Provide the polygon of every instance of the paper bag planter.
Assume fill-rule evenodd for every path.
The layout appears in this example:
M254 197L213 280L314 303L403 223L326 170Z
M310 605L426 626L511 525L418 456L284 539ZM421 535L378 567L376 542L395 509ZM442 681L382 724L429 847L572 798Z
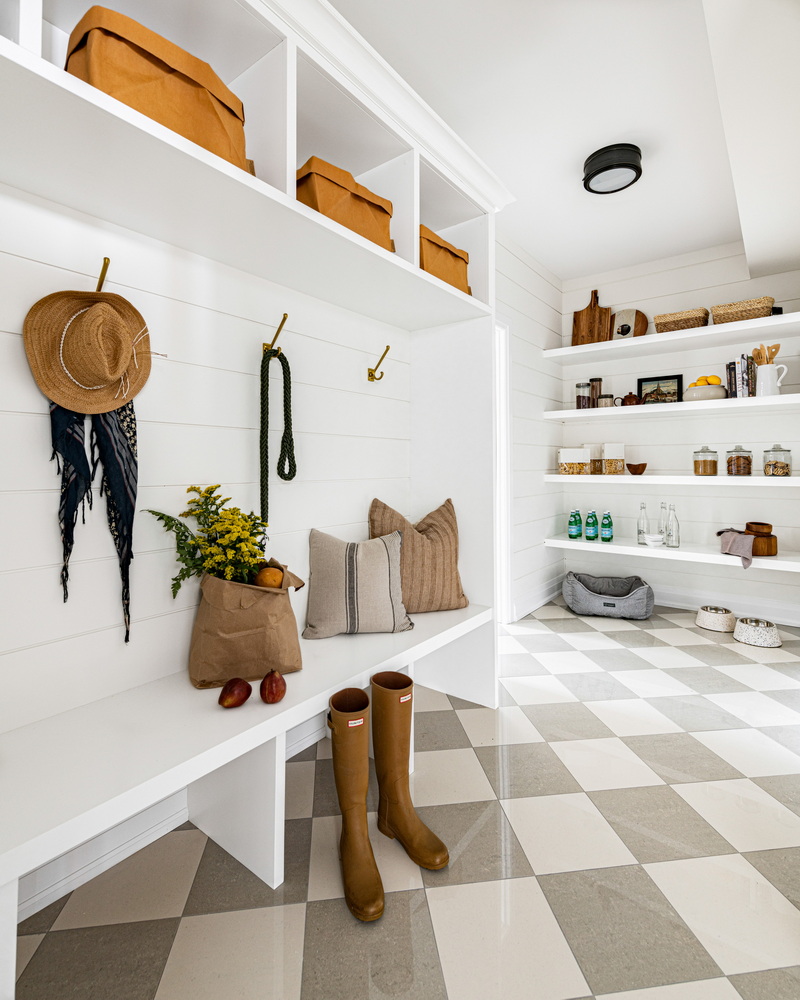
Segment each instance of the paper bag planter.
M469 258L467 251L459 249L425 226L420 224L420 267L427 272L432 274L468 294L472 295L467 276Z
M65 69L70 73L244 170L252 172L252 163L245 157L244 112L242 102L228 89L209 65L129 17L100 6L92 6L70 34Z
M390 224L393 208L391 201L381 197L355 181L352 174L313 155L297 172L297 200L386 249L394 252L394 242L390 237Z

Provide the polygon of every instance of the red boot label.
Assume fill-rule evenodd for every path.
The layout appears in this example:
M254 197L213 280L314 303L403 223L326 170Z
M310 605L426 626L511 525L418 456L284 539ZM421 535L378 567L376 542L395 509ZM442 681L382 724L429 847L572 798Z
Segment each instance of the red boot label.
M348 727L352 728L353 727L361 726L365 722L363 717L359 719L348 720Z
M399 703L404 703L412 699L412 695L413 694L409 693L405 695L404 695L399 698Z

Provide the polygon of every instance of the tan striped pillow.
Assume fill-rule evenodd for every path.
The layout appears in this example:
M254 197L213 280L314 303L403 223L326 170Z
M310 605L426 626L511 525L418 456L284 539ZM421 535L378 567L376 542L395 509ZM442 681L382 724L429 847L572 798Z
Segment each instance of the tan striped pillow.
M414 525L396 511L378 499L374 499L370 507L369 516L370 538L377 538L398 529L402 534L400 568L403 599L406 609L410 613L465 608L469 602L463 591L458 569L458 529L453 502L449 499Z
M375 632L400 632L414 628L402 601L400 570L401 534L395 531L382 538L359 542L347 542L313 528L310 535L310 569L307 623L302 636L307 639L324 638L344 633Z

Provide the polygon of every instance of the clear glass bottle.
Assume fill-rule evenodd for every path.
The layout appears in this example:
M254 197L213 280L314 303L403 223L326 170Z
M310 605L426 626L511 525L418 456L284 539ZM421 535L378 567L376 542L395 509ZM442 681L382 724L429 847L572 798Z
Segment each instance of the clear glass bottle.
M588 382L576 383L576 408L579 409L590 408L591 404L590 386Z
M778 444L774 444L771 448L764 450L763 457L763 470L765 476L791 476L791 451Z
M666 547L671 548L680 548L680 532L679 523L676 515L674 503L669 505L668 519L666 527L665 542Z
M646 545L645 536L649 531L649 521L646 509L646 502L642 501L640 504L640 509L637 524L637 543L640 545Z
M667 505L665 501L661 501L660 505L658 529L658 533L665 537L668 516Z
M613 541L613 521L609 511L605 511L603 515L600 527L600 538L601 542L609 542Z
M599 531L598 526L598 522L595 510L590 510L587 516L585 532L585 539L588 541L597 540Z

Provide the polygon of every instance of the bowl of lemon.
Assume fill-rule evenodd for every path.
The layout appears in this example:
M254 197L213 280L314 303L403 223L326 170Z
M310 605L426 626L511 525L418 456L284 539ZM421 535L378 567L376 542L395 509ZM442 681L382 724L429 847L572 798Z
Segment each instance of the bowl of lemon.
M723 399L727 397L727 390L721 383L721 377L714 375L708 375L700 377L686 388L683 394L683 401L688 402L706 400Z

